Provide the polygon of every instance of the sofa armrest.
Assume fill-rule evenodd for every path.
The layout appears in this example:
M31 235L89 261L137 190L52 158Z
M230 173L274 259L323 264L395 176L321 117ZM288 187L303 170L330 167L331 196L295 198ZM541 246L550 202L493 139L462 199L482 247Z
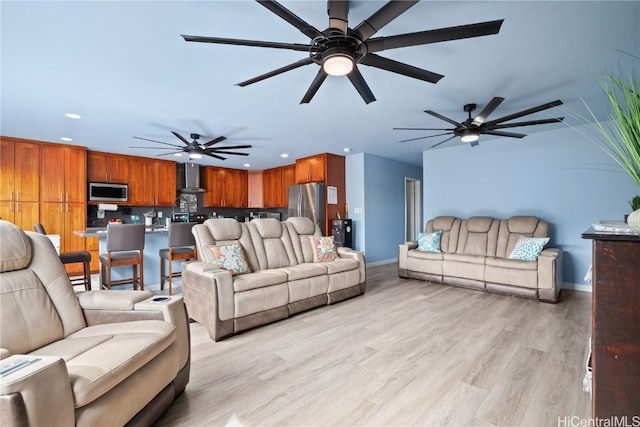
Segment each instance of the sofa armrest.
M399 245L398 254L398 272L399 276L404 278L408 277L408 254L409 250L416 249L417 247L417 241L408 241Z
M539 299L545 301L555 303L563 286L562 261L563 250L557 248L545 248L540 254L538 258L538 287Z
M77 297L88 325L90 326L99 324L154 319L164 320L162 313L158 310L150 311L136 311L135 304L153 297L153 293L146 291L123 291L97 290L79 293Z
M14 355L2 361L2 366L22 360L33 359L37 360L3 376L0 385L0 425L5 426L41 425L62 426L75 425L74 403L70 385L70 381L66 365L62 357L44 356Z
M360 251L357 251L347 247L336 247L338 255L342 258L350 258L358 261L359 265L360 279L360 283L362 284L366 282L366 265L364 253Z
M182 268L182 290L189 317L205 327L212 340L217 341L234 333L235 301L232 274L228 271L220 269L217 265L201 261L183 263Z

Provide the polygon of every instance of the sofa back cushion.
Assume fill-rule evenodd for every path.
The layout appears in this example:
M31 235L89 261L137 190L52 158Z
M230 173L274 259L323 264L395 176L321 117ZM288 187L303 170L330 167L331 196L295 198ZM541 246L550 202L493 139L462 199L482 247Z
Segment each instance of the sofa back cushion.
M28 353L50 343L60 340L86 326L83 314L67 275L51 241L45 235L29 232L25 232L7 221L0 221L0 234L2 241L0 248L0 331L0 348L6 349L12 354Z
M297 260L292 246L292 242L287 229L281 222L273 218L262 218L253 220L247 224L255 250L260 269L271 269L291 266L297 264Z
M238 243L242 248L246 260L251 271L256 271L260 269L260 265L253 245L253 241L245 223L241 223L232 218L207 219L203 224L197 224L193 226L192 231L196 241L198 257L203 261L216 264L216 260L211 246L218 246Z
M288 230L292 243L292 248L298 264L314 262L314 248L309 237L312 236L320 237L321 235L320 231L316 224L311 219L304 217L290 217L283 223Z
M425 229L427 233L431 233L435 231L441 231L440 242L440 248L441 252L452 253L456 252L461 221L453 216L438 216L428 221Z
M511 254L520 236L542 238L549 237L549 232L550 228L549 223L533 216L512 216L511 218L500 221L497 243L496 257L506 258Z
M488 256L495 256L496 252L497 238L499 226L499 221L491 217L477 216L461 221L458 241L456 253L469 255Z

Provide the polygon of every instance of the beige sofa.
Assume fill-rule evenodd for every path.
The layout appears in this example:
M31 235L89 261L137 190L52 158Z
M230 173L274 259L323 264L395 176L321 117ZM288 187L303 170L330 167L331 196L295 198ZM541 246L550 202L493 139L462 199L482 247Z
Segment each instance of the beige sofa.
M417 250L417 242L409 242L399 245L398 265L400 277L418 279L465 287L493 292L537 299L547 302L556 303L562 286L562 250L555 248L544 248L537 259L533 261L526 261L508 258L520 236L543 238L549 236L549 223L532 216L516 216L503 220L479 216L466 219L460 219L450 216L440 216L427 221L426 232L441 231L441 252L429 252Z
M254 327L286 318L296 313L363 294L366 286L365 262L363 253L347 248L337 247L339 258L323 262L314 262L313 247L309 236L322 236L317 226L308 218L294 217L281 222L275 219L257 219L245 224L232 219L209 219L204 224L193 226L199 260L182 265L182 290L189 317L205 326L211 338L216 341ZM233 276L229 271L219 268L213 255L212 248L238 242L242 248L251 272Z
M185 388L189 380L190 350L188 319L182 298L174 296L163 301L144 291L88 291L76 295L51 241L44 235L23 231L7 221L0 221L0 363L3 371L0 381L0 426L98 426L151 425Z

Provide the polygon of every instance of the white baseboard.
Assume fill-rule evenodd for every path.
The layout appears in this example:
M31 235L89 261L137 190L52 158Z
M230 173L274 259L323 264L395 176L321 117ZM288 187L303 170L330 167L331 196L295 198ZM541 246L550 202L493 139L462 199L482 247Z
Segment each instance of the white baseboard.
M591 293L592 291L592 287L589 283L589 285L564 282L563 284L563 288L578 291Z
M389 264L398 262L398 258L392 258L394 259L390 259L367 263L366 264L367 267L371 267Z

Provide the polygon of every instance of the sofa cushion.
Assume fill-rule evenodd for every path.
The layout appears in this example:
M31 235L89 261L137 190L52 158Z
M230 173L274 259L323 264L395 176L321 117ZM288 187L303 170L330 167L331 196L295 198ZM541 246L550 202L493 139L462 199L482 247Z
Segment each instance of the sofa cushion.
M417 250L421 251L434 252L441 252L440 246L440 239L443 232L439 230L431 233L418 233L418 245Z
M323 263L323 265L326 265L328 270L328 274L333 274L353 270L359 270L359 263L357 260L350 258L337 258L337 259Z
M156 320L143 320L132 322L103 324L87 327L63 339L32 352L32 355L58 356L64 359L67 365L76 408L83 406L100 397L133 374L168 347L175 341L175 326L167 322ZM175 374L167 370L167 385Z
M523 236L520 236L513 250L508 258L512 259L528 261L535 261L544 247L549 241L549 238L535 238Z
M297 264L298 262L293 249L291 239L287 230L280 221L272 218L255 219L247 224L257 256L261 270L268 269L274 269Z
M339 257L335 245L335 241L333 236L309 236L309 239L312 244L314 249L313 256L313 262L322 262L331 261Z
M253 289L271 286L284 283L288 280L287 272L275 269L271 270L261 270L254 272L237 276L233 280L233 287L235 292L240 292Z
M495 256L499 223L491 217L472 217L461 222L459 237L456 253L461 254L484 256Z
M284 271L287 275L289 281L302 279L314 277L322 275L326 275L328 270L325 263L304 263L293 266L281 268L277 270Z
M243 249L239 243L234 243L226 245L213 245L209 248L213 254L216 264L221 268L231 272L233 276L251 272L245 257Z
M31 262L31 245L29 240L24 232L8 223L3 223L2 230L2 245L0 245L0 272L5 272L23 269Z
M451 216L440 216L428 221L425 228L425 232L441 231L440 244L440 250L443 252L456 252L460 228L461 220Z

